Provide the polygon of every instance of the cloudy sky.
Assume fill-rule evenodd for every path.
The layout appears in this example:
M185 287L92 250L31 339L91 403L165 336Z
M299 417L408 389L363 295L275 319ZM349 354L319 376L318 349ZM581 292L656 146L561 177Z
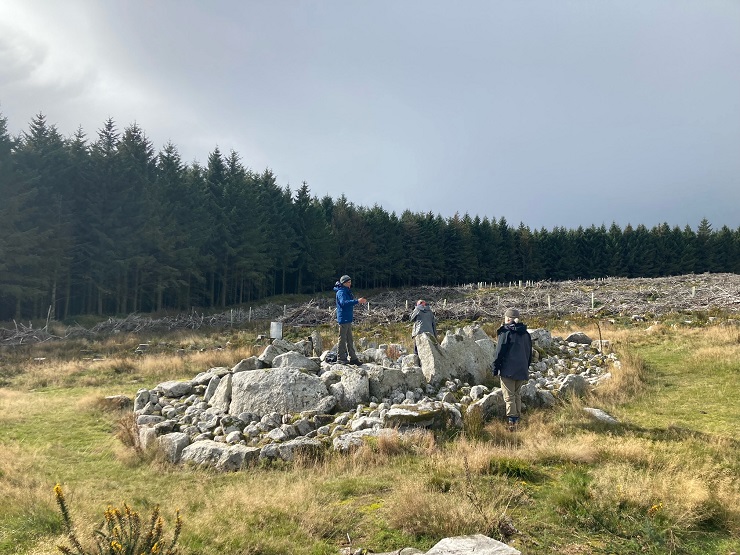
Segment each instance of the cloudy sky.
M171 140L186 162L204 162L216 146L225 154L234 149L252 170L272 169L281 184L296 189L305 179L314 195L345 196L359 206L379 205L400 215L405 209L451 216L457 213L501 218L535 228L667 223L695 228L706 217L715 228L740 226L740 3L736 0L465 0L188 1L184 0L1 0L0 5L0 110L13 134L21 132L39 111L66 136L81 126L91 140L110 116L121 129L136 121L158 149Z

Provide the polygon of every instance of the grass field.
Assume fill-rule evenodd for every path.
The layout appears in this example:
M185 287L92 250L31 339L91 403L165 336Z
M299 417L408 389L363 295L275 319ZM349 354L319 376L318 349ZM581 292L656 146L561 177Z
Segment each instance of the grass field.
M180 551L185 554L330 555L347 546L379 552L410 546L425 550L445 536L482 532L530 554L728 554L740 550L740 332L735 328L657 328L611 329L604 333L620 356L622 367L613 369L614 379L590 398L561 405L554 410L529 412L519 433L510 434L499 421L487 423L480 432L440 439L427 433L372 442L350 456L327 455L322 461L300 461L227 474L169 466L153 453L138 454L116 438L122 413L105 409L100 401L105 395L128 394L168 379L187 379L212 366L229 366L260 348L245 337L172 337L150 341L152 351L140 358L130 354L141 338L121 337L96 344L44 345L2 352L0 372L0 554L50 554L66 543L62 517L55 503L54 486L61 483L79 537L87 542L108 508L126 504L145 515L159 505L166 534L172 531L177 509L183 517ZM581 409L584 405L600 407L619 419L617 427L591 421ZM172 355L170 347L186 348L186 355Z

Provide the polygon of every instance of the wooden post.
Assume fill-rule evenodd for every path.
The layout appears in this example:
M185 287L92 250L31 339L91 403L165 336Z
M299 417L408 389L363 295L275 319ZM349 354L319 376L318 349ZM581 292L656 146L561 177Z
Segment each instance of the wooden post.
M591 299L591 308L593 311L595 303L594 298L594 293L592 290Z
M249 307L248 322L251 322L252 316L252 308L251 306Z
M548 310L551 310L551 298L549 294L548 293L547 298Z

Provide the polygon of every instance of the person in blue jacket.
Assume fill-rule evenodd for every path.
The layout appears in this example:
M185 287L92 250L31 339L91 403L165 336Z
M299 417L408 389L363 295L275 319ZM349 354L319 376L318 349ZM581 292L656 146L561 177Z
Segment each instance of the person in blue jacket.
M493 375L500 375L501 385L506 406L506 414L510 431L515 431L521 415L521 388L528 380L532 354L532 341L526 325L519 321L520 312L514 308L509 308L504 314L504 324L497 331L497 342L493 364Z
M353 315L354 306L357 304L363 304L368 301L363 297L355 299L351 291L352 281L350 275L343 275L336 283L334 289L336 293L336 307L337 319L339 326L339 337L337 357L337 362L343 364L361 365L354 347L352 331Z

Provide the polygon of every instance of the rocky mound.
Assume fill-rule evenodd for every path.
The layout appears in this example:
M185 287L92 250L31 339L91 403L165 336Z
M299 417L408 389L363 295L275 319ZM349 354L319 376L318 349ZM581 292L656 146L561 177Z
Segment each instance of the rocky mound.
M365 437L391 433L405 433L420 429L462 429L465 414L478 410L485 420L505 415L502 389L494 386L490 371L496 343L478 326L469 326L448 332L440 345L428 337L419 344L419 356L405 353L400 345L374 345L361 353L362 366L356 367L326 362L326 350L319 356L310 340L295 343L275 339L260 356L242 360L232 368L212 368L187 381L172 381L138 391L133 403L142 447L159 446L172 463L191 463L234 472L263 459L293 460L298 452L313 457L328 449L344 452L363 443ZM565 395L580 395L610 376L610 367L620 364L615 355L601 352L604 342L593 342L584 334L574 334L565 339L553 337L546 329L530 330L535 351L529 381L521 391L526 410L552 406ZM387 353L402 353L395 361Z

